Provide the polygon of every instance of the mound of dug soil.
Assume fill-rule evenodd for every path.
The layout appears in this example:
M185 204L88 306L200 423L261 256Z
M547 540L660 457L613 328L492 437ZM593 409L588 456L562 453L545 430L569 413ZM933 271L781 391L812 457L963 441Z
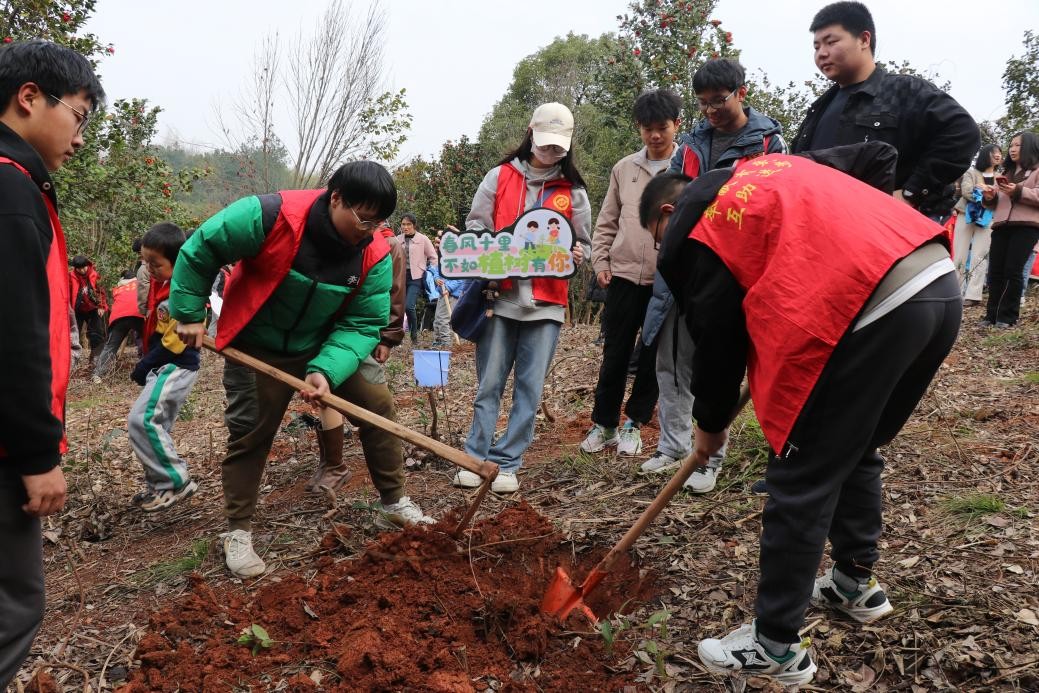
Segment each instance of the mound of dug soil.
M563 635L559 623L539 612L539 603L558 564L579 581L604 553L605 548L575 556L546 519L525 503L477 523L470 536L457 541L446 533L456 520L449 517L431 530L415 529L385 535L368 546L361 558L337 561L323 556L312 579L290 574L247 595L232 585L210 585L195 575L190 593L172 606L153 615L135 656L141 664L121 693L150 691L278 690L421 690L434 691L619 690L630 681L630 675L610 670L600 637ZM597 590L590 604L600 616L626 602L643 601L651 595L652 583L625 561ZM252 648L237 642L243 630L255 624L266 630L272 642ZM579 630L592 630L583 616L575 616L572 625Z

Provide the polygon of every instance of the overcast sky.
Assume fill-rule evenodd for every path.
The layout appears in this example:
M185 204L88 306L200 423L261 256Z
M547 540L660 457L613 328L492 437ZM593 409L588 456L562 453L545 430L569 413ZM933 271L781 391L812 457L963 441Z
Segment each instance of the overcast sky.
M414 126L400 158L436 155L443 141L477 133L482 120L505 91L517 61L569 32L594 36L617 29L617 15L627 10L627 0L527 0L523 2L496 2L488 0L385 0L389 34L386 44L388 88L405 88ZM273 29L291 37L300 27L311 28L330 0L155 0L100 0L88 29L115 46L115 54L101 60L101 76L110 99L142 97L162 107L160 140L174 135L185 142L206 145L221 145L214 118L215 104L231 99L247 75L257 41ZM973 0L874 0L868 3L877 25L879 60L908 61L919 69L930 69L951 82L951 92L978 120L996 118L1004 112L1000 77L1009 56L1021 53L1024 28L1039 28L1039 1L1005 0L991 7ZM721 0L715 14L733 35L749 73L763 67L774 83L809 80L815 73L808 24L824 0ZM291 130L285 121L277 130L291 147ZM369 0L352 3L363 11Z

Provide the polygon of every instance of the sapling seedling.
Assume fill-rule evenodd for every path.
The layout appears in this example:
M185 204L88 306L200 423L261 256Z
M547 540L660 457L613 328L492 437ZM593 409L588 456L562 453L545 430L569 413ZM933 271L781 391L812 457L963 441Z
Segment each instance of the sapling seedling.
M241 634L238 639L237 643L251 648L254 657L258 653L260 649L268 649L273 645L275 641L271 639L267 631L261 626L257 624L253 624L243 629Z

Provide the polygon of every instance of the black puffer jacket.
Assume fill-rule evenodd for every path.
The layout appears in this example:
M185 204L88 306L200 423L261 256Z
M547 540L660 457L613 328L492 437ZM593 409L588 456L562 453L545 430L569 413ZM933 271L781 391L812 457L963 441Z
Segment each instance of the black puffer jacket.
M837 128L837 145L879 140L895 146L899 154L895 178L895 188L905 191L907 198L926 215L946 215L955 201L954 197L945 198L947 186L957 180L969 166L973 156L980 146L980 132L972 116L950 96L925 79L915 76L889 73L878 65L873 73L848 99ZM792 154L808 150L820 119L839 88L835 85L821 96L809 109L791 145Z

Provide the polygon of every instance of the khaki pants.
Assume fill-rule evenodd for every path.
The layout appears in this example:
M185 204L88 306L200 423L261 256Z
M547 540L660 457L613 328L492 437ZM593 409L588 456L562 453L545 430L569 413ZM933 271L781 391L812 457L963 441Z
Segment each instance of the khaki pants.
M221 466L226 513L231 529L249 529L256 505L265 462L289 402L296 391L287 385L242 366L225 361L223 381L228 402L224 417L229 433L228 452ZM398 437L348 416L357 428L369 473L384 505L396 503L404 494L403 451ZM363 362L358 371L334 391L336 395L385 418L395 421L396 412L392 396L373 359L371 363ZM279 355L252 348L247 352L268 364L299 378L305 377L306 365L313 355Z

